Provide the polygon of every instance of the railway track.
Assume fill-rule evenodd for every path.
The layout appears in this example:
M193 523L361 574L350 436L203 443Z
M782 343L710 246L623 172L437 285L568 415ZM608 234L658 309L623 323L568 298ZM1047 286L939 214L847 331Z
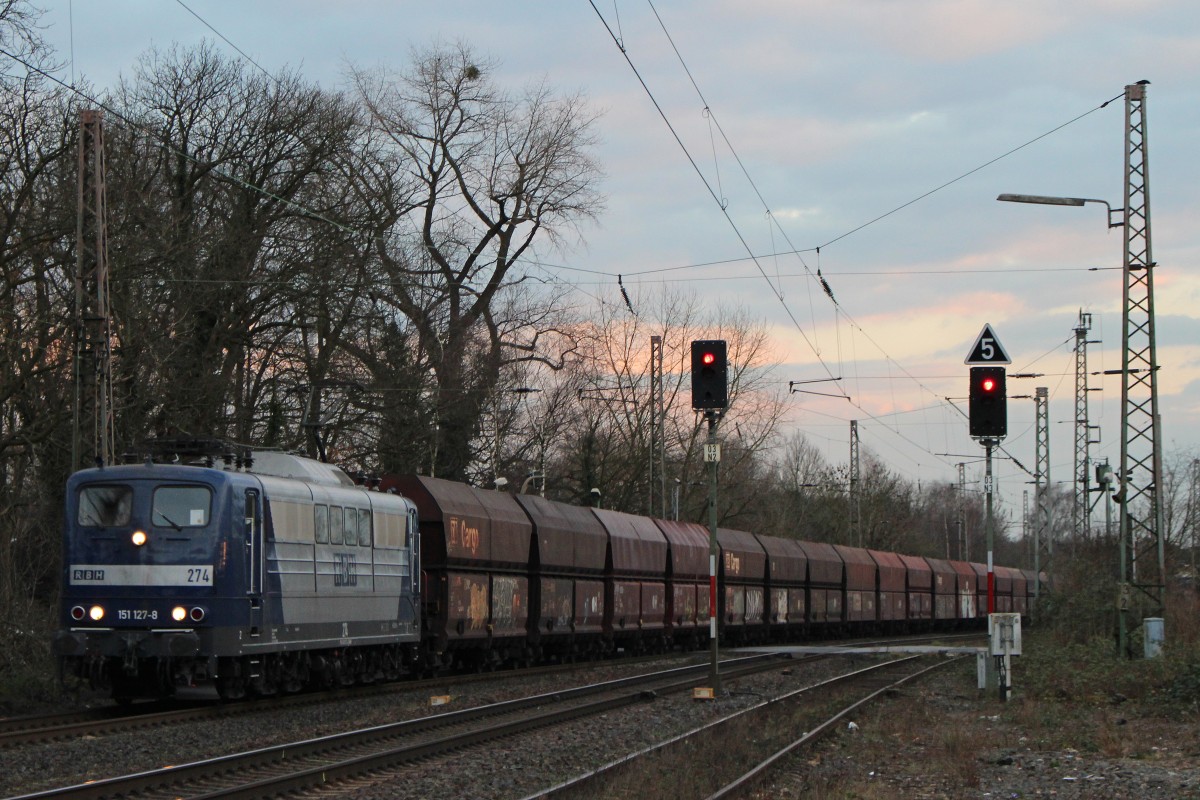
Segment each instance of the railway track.
M905 684L963 658L945 659L931 666L918 666L927 656L916 655L894 659L808 686L718 719L553 787L529 795L525 800L570 800L611 796L632 796L628 787L640 784L653 786L655 781L706 787L697 795L710 800L731 800L747 797L779 764L830 732L849 715L871 701L897 690ZM740 751L720 760L724 764L742 765L736 774L723 774L714 768L711 774L698 774L694 767L696 762L716 764L696 755L712 747L712 740L727 743L748 741L747 731L763 731L778 723L778 717L788 715L792 706L815 701L815 695L841 687L843 696L836 709L781 746L767 747L765 752L752 758ZM662 774L665 764L688 765L689 775ZM691 757L671 758L674 753L687 754ZM764 735L757 745L770 738Z
M26 716L0 719L0 749L51 741L60 741L86 736L102 736L174 724L180 724L223 718L269 710L278 710L354 698L380 696L445 687L448 680L457 685L492 679L504 672L482 672L435 678L349 687L227 703L184 701L145 702L129 706L110 706L45 715ZM583 670L610 663L628 666L670 659L672 655L660 655L627 658L611 662L584 662L528 668L512 673L530 677ZM697 654L678 654L678 658L698 658Z
M850 714L880 697L897 690L903 685L944 667L963 657L948 659L895 679L887 678L880 679L880 675L871 675L873 679L864 681L862 687L862 696L854 700L796 739L759 762L709 796L708 800L735 800L746 796L763 780L768 776L771 770L800 749L815 742L832 731L836 725L846 719ZM910 659L900 659L902 663ZM920 657L911 657L914 661Z
M47 715L0 719L0 750L42 742L61 741L87 736L103 736L164 726L227 718L239 715L337 701L350 697L384 696L447 686L447 677L442 678L353 687L231 703L194 703L190 701L144 702L130 707L112 706ZM522 670L517 674L530 677L583 670L606 664L637 665L674 658L699 659L703 654L687 653L632 657L606 662L586 662L538 667ZM871 641L853 640L837 642L846 645L882 645L902 643L939 642L978 638L978 633L896 637ZM459 684L496 678L497 672L451 676L452 683Z
M136 794L140 798L189 796L195 798L255 798L320 787L487 742L652 700L659 695L686 690L705 681L709 664L698 664L592 685L317 738L182 765L21 796L21 800L53 798L100 798ZM775 655L751 655L722 662L722 673L730 679L795 663Z

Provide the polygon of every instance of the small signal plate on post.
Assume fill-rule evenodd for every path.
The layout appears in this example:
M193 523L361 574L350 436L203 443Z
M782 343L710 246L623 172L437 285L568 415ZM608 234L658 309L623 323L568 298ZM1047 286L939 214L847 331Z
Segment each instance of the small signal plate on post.
M714 690L710 687L694 687L692 694L693 700L715 700L715 695Z

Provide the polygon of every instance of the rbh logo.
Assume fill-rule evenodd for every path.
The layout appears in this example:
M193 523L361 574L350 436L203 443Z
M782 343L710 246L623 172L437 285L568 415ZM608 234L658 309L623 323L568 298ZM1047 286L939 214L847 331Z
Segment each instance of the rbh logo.
M356 563L356 559L354 554L346 553L336 553L334 556L335 562L334 585L338 587L345 586L357 586Z
M104 580L105 571L102 569L74 569L72 572L72 579L74 582L89 581L95 582Z

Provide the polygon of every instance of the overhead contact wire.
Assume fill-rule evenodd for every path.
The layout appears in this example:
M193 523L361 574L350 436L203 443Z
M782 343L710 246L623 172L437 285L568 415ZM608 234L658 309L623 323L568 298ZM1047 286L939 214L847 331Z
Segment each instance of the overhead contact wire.
M938 395L914 377L876 342L869 335L837 301L827 281L821 274L819 266L815 277L803 258L801 250L795 247L787 233L774 217L768 205L712 110L652 1L647 0L663 32L702 103L711 127L716 127L755 194L767 210L768 215L803 266L808 277L817 280L833 305L835 316L841 314L875 346L889 365L894 365L921 389L938 400ZM883 214L815 248L819 264L821 248L845 238L963 179L1035 143L1107 106L1123 95L1117 95L1103 103L1025 142ZM874 419L878 419L846 394L851 404Z
M829 376L834 376L801 326L780 292L764 269L735 222L732 218L686 146L660 104L614 31L597 7L594 0L588 1L606 30L622 54L632 72L690 164L719 208L744 249L770 288L794 326L810 349L817 357Z

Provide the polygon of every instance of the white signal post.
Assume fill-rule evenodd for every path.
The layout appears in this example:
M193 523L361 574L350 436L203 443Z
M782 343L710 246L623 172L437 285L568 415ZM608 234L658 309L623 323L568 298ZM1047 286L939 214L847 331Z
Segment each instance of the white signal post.
M710 555L710 592L709 596L710 614L710 676L714 696L720 695L719 658L717 588L717 574L719 551L717 536L718 521L717 506L717 476L721 450L716 438L716 430L719 418L718 412L710 410L705 414L708 425L708 435L704 453L705 461L709 463L710 484L709 489Z

